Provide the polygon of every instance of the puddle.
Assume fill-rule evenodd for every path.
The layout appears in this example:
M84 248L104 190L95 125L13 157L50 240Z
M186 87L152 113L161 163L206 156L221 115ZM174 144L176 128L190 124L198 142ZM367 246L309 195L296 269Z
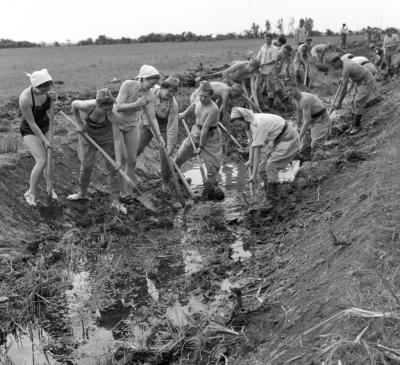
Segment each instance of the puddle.
M0 349L0 364L13 365L51 365L56 364L56 362L49 352L43 348L49 343L49 338L43 330L39 329L34 329L29 335L25 334L17 338L11 335L7 336L7 342L5 345L6 350L4 356Z
M229 246L232 248L232 252L231 257L235 262L240 261L244 261L248 259L252 256L251 252L244 249L243 245L245 244L240 236L234 243Z
M236 164L223 164L221 167L218 179L222 186L226 188L234 188L239 187L248 186L248 173L243 161ZM290 182L294 181L296 175L300 168L300 161L295 160L284 169L280 170L278 174L280 183L286 182ZM198 166L194 166L192 169L188 170L184 173L185 178L191 178L191 186L202 186L203 184L200 168Z
M203 258L200 253L197 249L183 249L182 252L183 259L184 263L184 267L186 275L190 275L195 273L199 271L204 267Z

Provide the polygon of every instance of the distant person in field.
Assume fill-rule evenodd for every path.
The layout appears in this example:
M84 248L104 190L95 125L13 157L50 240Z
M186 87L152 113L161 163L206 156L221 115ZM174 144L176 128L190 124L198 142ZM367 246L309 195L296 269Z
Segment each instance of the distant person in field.
M156 98L155 111L155 115L158 122L159 129L167 148L168 154L171 156L174 150L178 140L179 125L178 124L178 115L179 111L178 104L174 96L178 90L179 84L179 79L175 77L170 76L162 82L160 86L156 85L154 91ZM141 118L139 122L139 144L137 152L137 156L139 157L152 140L153 134L148 125L146 125L144 120ZM171 178L168 163L163 153L160 153L162 185L162 191L167 192L171 192Z
M118 118L116 114L113 110L115 100L110 91L106 88L97 90L96 99L84 100L76 100L71 103L71 107L77 123L77 128L78 132L86 132L111 158L115 159L118 166L121 166L121 134L118 125ZM79 191L68 196L67 199L73 201L84 199L88 199L88 189L90 182L93 168L96 161L96 155L97 149L81 135L79 135L79 156L81 163L79 182ZM122 214L127 214L127 209L119 200L120 181L118 171L106 160L105 167L107 173L112 207Z
M301 142L300 149L300 154L304 160L318 160L324 158L324 145L330 133L330 126L328 114L324 104L316 95L309 93L300 91L297 85L294 81L289 81L285 83L287 93L295 102L297 114L297 127L299 131L299 137Z
M229 67L222 74L224 82L229 85L231 85L234 83L244 84L248 81L250 81L250 86L251 94L254 100L254 102L259 108L259 104L256 89L256 81L259 74L260 64L258 60L254 59L250 61L236 61Z
M263 179L266 198L264 209L269 210L273 209L280 198L278 190L279 181L278 174L279 170L286 168L298 152L300 143L297 131L286 121L281 117L277 115L264 113L254 113L250 110L245 108L235 107L231 113L231 121L233 124L243 128L249 137L250 147L249 161L245 165L252 168L252 175L249 179L250 182L255 181L260 170L260 177Z
M232 107L237 105L242 102L240 99L244 92L243 88L239 83L234 83L230 86L222 82L214 81L209 82L214 92L211 98L220 108L220 112L222 115L222 120L224 125L229 129L231 125L227 125L227 122L230 118L230 112ZM202 89L200 84L200 87L193 92L190 97L190 104L194 103L201 93Z
M304 43L307 37L307 33L305 27L305 23L304 19L300 19L299 22L299 26L295 29L294 34L294 40L296 45L298 46Z
M42 173L43 173L46 180L47 149L53 148L48 139L48 135L50 119L54 120L54 102L50 92L53 86L53 79L45 68L40 71L36 71L31 74L27 74L30 78L31 85L22 92L19 98L19 104L21 111L23 120L20 126L20 132L24 141L35 161L35 164L31 172L29 189L24 195L26 201L29 206L35 207L37 204L36 196L37 192L38 182ZM52 199L56 200L57 196L54 190L52 192Z
M341 37L340 47L341 49L345 49L346 48L348 28L346 24L344 22L340 30L340 39Z
M279 49L277 53L277 57L275 65L275 71L277 75L283 75L286 77L290 77L290 65L292 62L292 58L293 50L291 46L286 44Z
M117 114L119 123L119 127L122 133L122 167L130 178L136 182L136 175L135 173L139 141L138 122L143 117L145 126L149 124L147 117L144 115L146 111L152 120L157 130L156 133L160 134L157 120L155 114L156 97L152 88L160 81L161 77L157 69L152 66L147 65L143 65L136 80L127 80L123 82L119 91L114 109ZM125 204L132 204L134 199L128 186L125 182L122 182L121 197L120 201Z
M218 176L222 160L222 153L223 153L221 132L218 126L219 118L219 108L211 99L214 91L209 82L204 81L201 85L199 94L195 101L183 112L179 114L179 118L187 119L187 116L194 113L196 121L190 131L197 148L197 153L200 153L204 160L207 172L207 181L204 187L205 190L216 189L218 182ZM180 166L190 159L195 156L190 139L187 137L182 143L177 153L175 161L178 166Z
M357 93L354 100L352 116L353 114L352 128L350 131L351 135L358 133L361 129L361 123L362 117L365 111L365 107L370 98L372 97L376 89L376 83L370 72L364 67L350 60L342 60L338 55L331 61L334 67L335 66L342 69L342 82L340 90L340 96L335 109L340 109L344 98L347 92L347 88L350 80L357 85Z
M394 54L398 51L400 42L399 40L399 36L392 31L391 29L387 29L385 32L385 36L383 42L383 48L384 56L386 67L387 75L393 74L394 70L392 59Z
M312 38L306 38L305 43L301 44L298 48L294 58L293 64L297 82L300 83L303 75L305 76L306 71L308 63L309 63L309 56L311 49Z
M328 44L320 44L316 45L311 48L311 57L317 62L321 63L325 63L325 56L327 52L334 50L334 46L330 43L326 43Z
M274 73L275 65L277 57L278 47L272 43L272 34L265 34L265 43L260 49L256 57L260 64L260 95L262 95L265 88L267 94L268 102L268 106L270 110L273 106L275 94L274 77Z

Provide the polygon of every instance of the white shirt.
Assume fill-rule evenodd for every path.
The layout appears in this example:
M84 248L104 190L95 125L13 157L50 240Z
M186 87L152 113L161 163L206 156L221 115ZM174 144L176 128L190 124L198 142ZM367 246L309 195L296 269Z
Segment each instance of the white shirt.
M277 115L264 113L254 113L254 121L250 125L253 140L252 147L262 146L271 142L280 134L285 124L285 120L281 117Z
M256 59L260 62L261 66L260 72L263 74L268 74L272 72L274 68L274 64L268 65L264 65L262 64L268 63L272 61L276 61L277 57L278 47L272 44L268 46L268 45L264 44L260 49L260 50L257 55Z
M306 31L304 26L302 27L299 26L295 31L295 39L297 43L297 44L304 43L306 38Z

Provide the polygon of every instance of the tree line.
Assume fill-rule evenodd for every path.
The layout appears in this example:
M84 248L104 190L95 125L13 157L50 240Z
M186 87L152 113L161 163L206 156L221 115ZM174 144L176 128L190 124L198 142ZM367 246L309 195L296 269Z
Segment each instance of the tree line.
M119 44L173 42L213 41L233 39L255 39L262 38L266 33L270 33L274 36L284 35L289 37L292 36L297 24L295 26L295 20L292 16L285 24L283 18L278 19L274 27L268 18L265 22L263 27L253 22L249 28L240 33L232 32L224 34L211 34L199 35L189 31L175 34L171 33L152 33L135 38L124 37L118 38L112 38L105 35L99 35L96 39L90 38L78 41L75 45L102 45ZM36 47L45 46L44 42L38 43L34 43L26 41L14 41L7 39L0 39L0 48ZM310 36L321 36L325 35L330 36L338 35L339 33L327 28L324 32L314 29L314 20L309 17L305 17L305 29ZM365 27L360 31L355 32L349 31L350 34L365 34ZM56 41L51 45L56 46L60 46L60 42ZM66 45L72 45L71 41L67 40Z

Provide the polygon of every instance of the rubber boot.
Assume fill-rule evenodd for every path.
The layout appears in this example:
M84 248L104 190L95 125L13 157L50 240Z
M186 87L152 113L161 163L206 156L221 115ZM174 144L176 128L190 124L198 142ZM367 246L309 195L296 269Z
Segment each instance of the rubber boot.
M278 183L271 183L268 182L264 183L264 188L266 195L266 202L262 205L262 210L267 211L269 211L273 209L277 203L278 199Z
M268 100L268 105L269 109L272 109L273 107L274 101L274 97L269 97Z
M352 128L349 133L351 135L353 135L359 132L360 132L361 128L361 121L362 115L357 114L353 114L353 123Z

